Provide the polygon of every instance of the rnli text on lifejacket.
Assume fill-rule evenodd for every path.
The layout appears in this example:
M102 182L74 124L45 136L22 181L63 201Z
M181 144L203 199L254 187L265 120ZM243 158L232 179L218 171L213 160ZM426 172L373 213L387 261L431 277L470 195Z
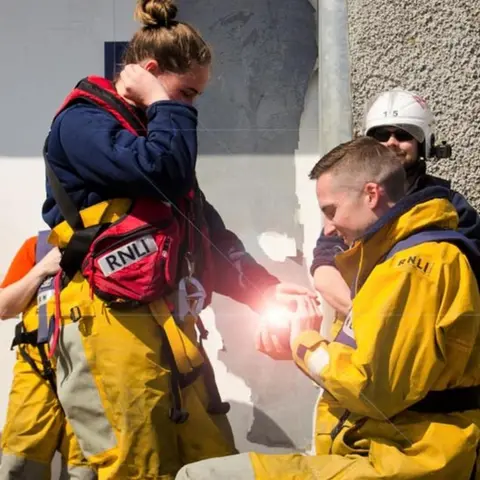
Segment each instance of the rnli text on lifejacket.
M111 275L139 261L147 255L157 251L158 247L151 235L145 235L106 254L102 257L100 257L98 263L103 273L106 277Z

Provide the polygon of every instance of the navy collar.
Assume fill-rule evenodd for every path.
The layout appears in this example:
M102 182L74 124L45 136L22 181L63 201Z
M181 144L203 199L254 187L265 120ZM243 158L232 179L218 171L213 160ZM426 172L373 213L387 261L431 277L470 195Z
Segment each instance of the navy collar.
M407 195L418 190L418 186L421 179L425 177L426 173L426 162L422 160L417 160L411 164L406 166L405 167L407 191L406 192Z

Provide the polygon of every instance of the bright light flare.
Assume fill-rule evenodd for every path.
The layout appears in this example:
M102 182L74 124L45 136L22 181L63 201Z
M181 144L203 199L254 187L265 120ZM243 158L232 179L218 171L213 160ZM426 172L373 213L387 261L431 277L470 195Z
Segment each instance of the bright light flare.
M282 329L286 329L290 327L290 319L292 312L288 308L280 306L271 306L267 308L262 316L262 320L270 325L275 328Z

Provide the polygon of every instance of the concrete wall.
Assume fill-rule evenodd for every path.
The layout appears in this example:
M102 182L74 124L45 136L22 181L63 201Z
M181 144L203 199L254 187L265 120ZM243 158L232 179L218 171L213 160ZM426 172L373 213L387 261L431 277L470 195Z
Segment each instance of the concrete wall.
M301 254L304 249L304 232L299 220L300 207L310 201L310 217L319 218L312 187L308 180L305 165L311 168L316 159L316 103L314 99L301 129L307 137L300 138L300 125L308 86L316 59L316 35L314 10L307 1L285 0L278 2L247 0L237 3L214 0L206 1L184 0L180 5L185 18L198 26L215 48L216 60L212 85L199 103L201 118L199 177L207 196L220 211L228 226L241 237L249 251L280 278L307 283L307 268ZM245 307L220 298L214 302L216 327L223 338L223 349L218 356L217 371L224 372L223 394L235 401L231 416L240 447L263 450L265 446L307 448L310 442L311 414L315 392L311 385L292 364L272 361L255 353L252 338L258 318ZM310 192L308 199L298 197Z
M240 236L251 253L282 279L308 284L307 266L320 225L313 184L306 175L318 157L318 75L313 71L317 54L315 12L308 0L244 0L240 2L179 0L181 16L197 25L216 51L212 84L198 104L201 124L199 170L200 182L208 198L220 211L229 227ZM2 237L0 257L1 278L22 241L43 226L40 213L44 195L44 169L40 153L51 117L65 95L86 74L103 74L103 42L128 40L136 28L132 20L134 2L130 0L44 0L40 2L11 2L2 8L0 54L5 66L0 77L0 91L4 92L0 122L0 177L2 181L0 219ZM204 313L205 322L212 331L206 346L216 369L222 393L232 404L231 418L240 449L274 450L309 449L311 433L311 414L317 391L290 363L275 362L254 352L253 334L258 318L246 308L228 299L216 297L212 308ZM3 426L14 355L8 350L15 321L0 324L0 432Z
M480 190L479 186L480 166L480 55L480 3L476 0L441 1L437 0L348 0L353 108L357 131L365 103L369 97L384 89L397 86L416 90L425 96L437 118L437 138L447 140L453 144L453 158L430 163L429 170L453 181L453 186L465 195L476 208L480 208Z

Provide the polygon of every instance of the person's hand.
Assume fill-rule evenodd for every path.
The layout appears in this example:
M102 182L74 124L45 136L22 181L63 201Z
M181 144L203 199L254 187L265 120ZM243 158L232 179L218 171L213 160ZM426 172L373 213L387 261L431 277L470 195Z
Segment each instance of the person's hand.
M60 250L56 247L47 253L43 259L37 264L41 271L42 276L46 277L55 275L60 269L60 265L61 255Z
M264 294L265 303L275 303L284 306L288 308L295 307L296 296L300 295L304 295L312 299L317 299L317 293L309 288L304 287L297 284L282 282L272 286L267 289Z
M305 331L312 330L319 332L320 330L322 319L323 319L318 307L318 303L314 301L310 298L305 296L299 296L297 299L297 306L296 310L290 319L290 347L292 350L295 340L299 334Z
M126 99L139 106L146 107L157 101L166 100L170 99L165 89L159 80L147 70L136 64L130 64L125 66L120 75L124 90L123 94Z
M276 360L291 360L292 356L290 346L290 325L292 312L284 307L270 307L261 318L259 326L255 334L255 346L258 351L267 355Z
M304 295L290 296L290 302L295 301L295 306L293 309L280 306L272 306L266 310L261 319L259 327L256 332L255 341L256 349L276 360L285 360L292 359L292 348L295 340L300 333L307 330L320 330L322 318L318 308L318 302L310 296Z

